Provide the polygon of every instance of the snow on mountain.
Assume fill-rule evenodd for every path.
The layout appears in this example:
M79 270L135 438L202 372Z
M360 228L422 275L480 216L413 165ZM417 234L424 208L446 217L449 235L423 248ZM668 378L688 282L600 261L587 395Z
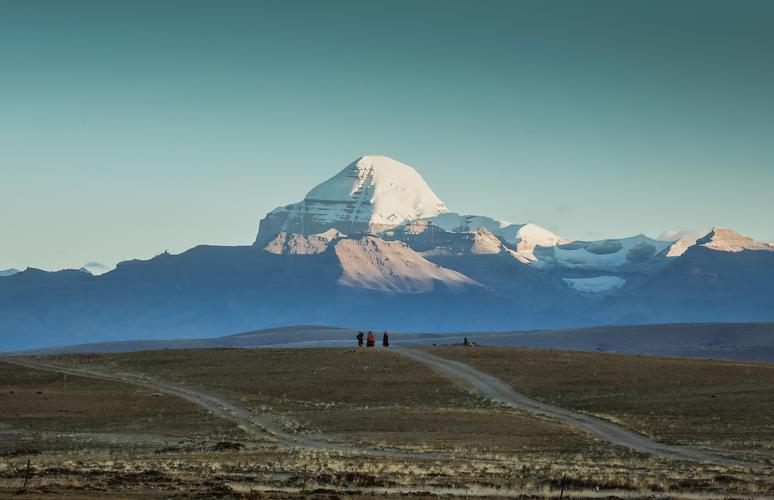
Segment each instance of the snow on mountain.
M536 262L537 258L534 253L535 249L539 247L554 247L558 245L571 242L570 240L559 236L543 228L532 223L527 223L519 228L517 232L517 236L519 240L516 246L515 258L525 263L532 263Z
M332 228L348 235L379 232L396 226L406 221L433 216L447 211L446 206L433 192L418 173L411 167L385 156L363 156L326 181L309 191L303 201L275 209L261 220L256 245L264 245L281 232L307 235L321 233Z
M507 243L515 246L523 240L527 240L536 245L545 246L551 246L570 241L532 223L522 224L516 224L484 216L466 215L451 212L447 212L428 219L431 223L449 232L474 232L480 228L485 228L495 235L501 238Z
M768 243L758 242L751 238L739 234L729 229L720 227L714 227L708 234L696 241L696 244L713 250L729 252L740 252L744 250L761 250L774 251L774 244Z
M363 156L331 178L309 191L303 201L275 209L261 221L255 244L272 253L320 253L332 240L316 236L333 229L342 235L356 236L363 234L376 233L388 240L401 240L418 252L437 255L488 254L507 252L523 263L533 263L536 259L533 252L537 247L549 247L570 241L532 223L514 224L489 217L451 213L413 168L385 156Z
M435 238L437 248L424 250L436 255L460 252L465 245L460 238L455 239L450 235L473 235L473 243L461 253L482 253L486 248L486 253L508 252L515 258L524 263L531 263L535 261L533 252L536 247L549 247L570 241L532 223L516 224L488 217L447 212L430 218L405 223L396 231L389 234L401 240L401 233L409 239L418 239L417 235L424 233L423 243L426 247ZM504 247L503 242L509 245Z
M6 276L10 276L18 273L20 272L16 269L12 268L4 270L0 270L0 277Z
M292 233L292 234L281 232L263 248L264 250L276 254L305 255L316 254L321 253L326 250L331 242L345 235L332 228L322 233L305 236L300 234Z
M380 233L378 236L388 241L399 241L404 243L424 257L439 256L459 256L471 254L495 254L509 251L498 237L485 228L480 228L472 232L465 232L457 233L447 231L431 223L429 219L421 219L402 225L397 228Z
M622 287L626 282L626 280L617 276L594 276L596 277L578 278L562 278L572 290L588 293L600 293L615 290Z
M639 235L629 238L592 241L576 241L552 247L554 261L558 266L571 269L581 269L607 271L616 271L646 267L653 259L670 246L671 242L655 240L644 235Z
M476 282L460 273L439 266L428 261L400 241L386 241L374 236L368 235L358 239L341 239L335 245L334 249L343 269L343 273L339 280L340 284L351 287L397 293L424 293L432 291L438 283L452 290L461 290L465 285L480 286Z
M549 247L568 242L570 241L569 239L559 236L554 233L535 224L531 223L526 223L519 228L517 232L517 238L521 241L528 241L533 244L545 247Z

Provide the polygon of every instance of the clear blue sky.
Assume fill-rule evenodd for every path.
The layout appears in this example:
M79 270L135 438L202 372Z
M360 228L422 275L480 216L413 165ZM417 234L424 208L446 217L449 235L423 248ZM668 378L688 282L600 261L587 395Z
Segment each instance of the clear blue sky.
M522 222L533 221L568 237L588 239L724 225L763 240L774 240L774 2L651 1L567 2L537 1L227 1L0 1L0 268L32 266L53 269L152 256L166 249L176 253L198 244L250 244L265 211L302 198L306 191L362 154L384 154L415 166L450 209Z

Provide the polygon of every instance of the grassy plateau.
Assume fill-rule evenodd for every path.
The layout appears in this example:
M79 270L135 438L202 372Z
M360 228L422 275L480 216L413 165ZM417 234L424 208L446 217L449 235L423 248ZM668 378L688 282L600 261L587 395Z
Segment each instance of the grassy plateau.
M750 498L774 493L774 366L762 364L507 348L445 346L426 348L438 356L460 361L503 380L530 397L606 418L660 441L705 448L759 463L761 467L733 467L660 459L608 444L569 424L495 404L419 362L387 349L227 349L163 350L113 354L79 354L33 357L20 360L63 368L86 370L81 376L0 361L0 496L131 497L143 498L181 496L246 498L432 496L525 497L616 497ZM255 429L163 389L168 386L229 402L257 423ZM113 380L97 379L107 373Z

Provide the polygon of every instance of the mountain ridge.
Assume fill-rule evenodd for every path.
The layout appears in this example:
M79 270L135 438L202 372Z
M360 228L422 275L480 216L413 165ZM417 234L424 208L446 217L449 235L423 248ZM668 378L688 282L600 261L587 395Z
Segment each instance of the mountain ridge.
M382 156L363 156L308 192L303 201L273 210L261 220L254 244L237 247L201 245L176 255L165 252L151 259L124 261L100 275L73 270L50 272L31 269L0 278L0 348L62 344L63 337L72 342L145 338L214 336L226 332L296 324L334 324L355 328L366 323L393 330L450 331L478 331L484 329L533 329L638 323L717 321L774 322L774 251L774 244L760 243L720 227L695 240L662 241L642 235L593 241L570 240L532 223L516 224L485 216L460 214L449 210L412 167Z

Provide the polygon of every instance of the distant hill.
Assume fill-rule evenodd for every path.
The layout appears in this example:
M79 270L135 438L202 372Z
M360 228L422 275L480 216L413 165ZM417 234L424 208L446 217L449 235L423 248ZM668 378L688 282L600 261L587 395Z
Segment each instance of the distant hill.
M539 348L602 352L774 362L774 323L756 324L752 323L728 324L709 323L705 324L676 324L621 326L514 332L416 333L390 332L392 344L432 345L437 344L460 344L465 337L479 345ZM267 329L214 338L189 339L140 340L75 345L10 353L6 354L55 354L85 352L124 352L145 350L233 347L289 348L354 347L356 331L342 328L310 325Z

